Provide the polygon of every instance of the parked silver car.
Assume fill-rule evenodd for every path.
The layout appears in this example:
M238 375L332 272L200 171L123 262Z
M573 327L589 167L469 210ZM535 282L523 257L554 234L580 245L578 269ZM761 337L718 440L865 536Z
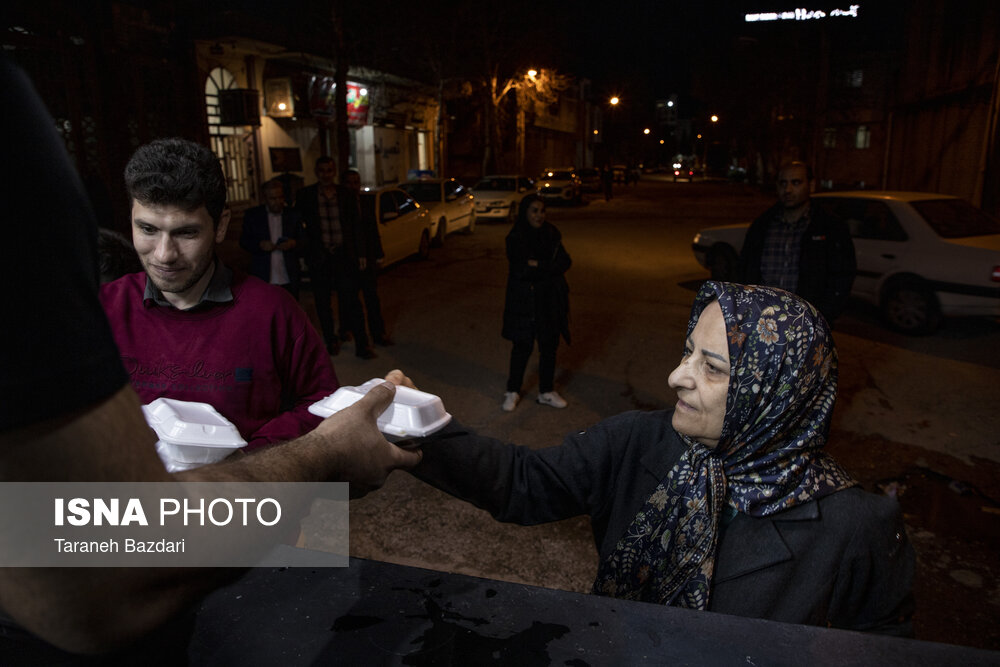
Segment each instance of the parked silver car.
M521 200L528 194L536 192L533 180L524 175L512 174L514 175L490 175L480 180L472 189L474 197L476 215L478 219L501 219L513 223L516 219Z
M938 326L942 316L1000 316L1000 222L959 198L932 193L874 191L818 193L812 197L812 205L821 206L846 221L854 241L858 267L851 294L879 307L888 326L903 333L917 334L930 332ZM692 246L697 261L711 272L714 279L726 280L735 279L739 255L748 224L705 228L695 235Z

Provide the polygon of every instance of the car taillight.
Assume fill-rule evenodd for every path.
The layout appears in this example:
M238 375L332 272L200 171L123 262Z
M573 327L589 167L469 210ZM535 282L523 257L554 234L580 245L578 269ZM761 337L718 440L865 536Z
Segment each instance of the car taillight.
M996 282L1000 282L1000 266L994 266L992 273L992 281Z

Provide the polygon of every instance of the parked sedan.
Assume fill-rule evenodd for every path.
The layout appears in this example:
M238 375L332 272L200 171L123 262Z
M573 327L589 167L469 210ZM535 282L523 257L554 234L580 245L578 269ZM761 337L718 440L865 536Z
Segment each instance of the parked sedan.
M543 170L539 178L536 182L539 196L548 201L554 201L564 203L579 203L581 199L581 185L580 180L572 167L551 167Z
M535 192L534 182L525 175L493 175L487 176L471 188L474 196L476 215L477 219L501 219L513 223L516 219L521 200L528 194Z
M854 240L858 268L851 295L879 306L886 322L892 329L912 334L928 333L937 327L942 316L1000 316L1000 222L958 198L939 194L907 192L854 191L817 194L812 197L812 205L821 206L846 221ZM692 248L699 263L711 271L714 279L735 279L738 256L748 224L701 229L694 237Z
M474 197L465 187L452 178L425 178L403 182L399 187L408 193L428 210L433 222L432 238L435 245L442 245L447 234L464 228L470 233L474 230L476 217Z
M428 257L432 234L432 221L428 210L420 205L406 192L393 185L373 191L361 192L361 204L364 215L373 215L377 223L384 254L384 267L414 255L424 258Z

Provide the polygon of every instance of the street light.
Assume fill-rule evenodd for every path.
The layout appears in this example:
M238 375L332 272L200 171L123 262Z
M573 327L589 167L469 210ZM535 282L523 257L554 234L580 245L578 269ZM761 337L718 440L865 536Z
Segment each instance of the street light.
M615 105L619 104L620 100L617 96L612 96L609 101L612 106L617 106Z
M715 123L718 122L719 118L718 116L713 114L710 118L711 122Z

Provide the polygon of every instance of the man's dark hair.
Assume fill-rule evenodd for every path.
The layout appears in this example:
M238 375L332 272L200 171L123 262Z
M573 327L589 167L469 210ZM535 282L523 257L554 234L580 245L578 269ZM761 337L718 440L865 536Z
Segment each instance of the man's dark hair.
M276 178L272 178L264 182L261 186L261 193L264 194L273 189L276 190L282 190L284 193L284 185L280 179Z
M780 177L781 173L787 169L795 167L800 167L805 169L807 176L807 182L812 182L814 177L812 167L807 163L797 160L790 160L782 163L779 168L777 173Z
M175 206L187 211L193 211L204 205L214 224L218 225L226 203L226 181L219 159L205 146L181 138L170 138L156 140L137 149L126 166L124 174L127 191L132 201L137 201L144 205L165 206Z
M314 169L318 169L320 165L329 163L335 166L336 168L336 164L333 158L329 156L321 156L316 159L314 166Z

